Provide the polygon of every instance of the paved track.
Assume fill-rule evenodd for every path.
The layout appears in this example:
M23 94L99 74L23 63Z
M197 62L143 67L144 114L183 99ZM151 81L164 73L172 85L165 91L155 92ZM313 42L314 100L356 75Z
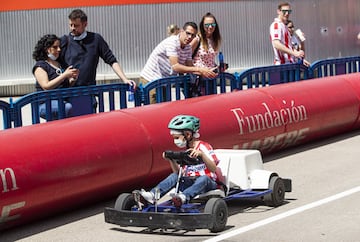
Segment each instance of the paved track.
M13 241L84 241L88 242L113 241L155 241L159 242L164 241L264 241L269 242L290 241L324 241L328 242L349 241L359 241L360 231L360 147L360 131L345 134L287 150L264 158L265 164L265 169L276 171L283 177L290 177L293 181L293 192L286 195L286 203L278 208L271 208L264 206L258 201L254 200L249 203L229 202L229 216L227 230L217 234L212 234L207 230L198 230L194 232L177 231L155 232L150 233L140 228L122 228L104 222L103 208L107 206L113 206L114 200L108 201L59 215L10 230L0 232L0 242Z

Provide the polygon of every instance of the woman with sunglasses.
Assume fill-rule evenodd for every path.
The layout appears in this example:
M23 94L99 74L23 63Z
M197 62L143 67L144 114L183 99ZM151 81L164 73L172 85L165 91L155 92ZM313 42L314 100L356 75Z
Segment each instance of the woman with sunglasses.
M303 50L305 53L305 42L300 40L300 37L298 37L294 30L295 28L294 24L292 20L288 20L287 23L287 27L290 33L291 37L291 42L293 46L294 49L300 51L298 50ZM303 32L302 35L304 36Z
M217 69L217 65L215 61L216 56L218 55L221 43L221 36L218 23L214 15L209 12L203 16L199 25L200 30L197 36L191 43L193 50L193 60L194 66L210 68ZM201 96L201 92L197 94Z

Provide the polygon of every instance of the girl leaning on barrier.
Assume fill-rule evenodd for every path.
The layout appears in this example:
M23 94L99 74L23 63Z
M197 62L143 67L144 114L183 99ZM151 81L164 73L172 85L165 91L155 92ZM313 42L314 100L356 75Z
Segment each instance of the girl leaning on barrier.
M202 18L199 25L199 32L197 36L192 40L191 44L193 51L193 62L194 66L200 67L213 68L217 66L215 61L216 57L219 53L221 42L222 40L218 23L215 17L212 13L208 12ZM197 90L193 92L192 96L199 96L203 95L204 90L201 90L204 85L200 76L197 81Z
M65 69L62 68L57 60L61 51L60 46L60 39L56 35L52 34L47 34L40 38L37 43L34 50L33 54L33 58L36 62L32 70L32 72L36 79L36 90L39 91L70 87L74 84L79 73L78 69L77 69L72 66L70 66ZM51 100L51 107L53 119L57 119L58 117L59 105L58 100ZM44 102L39 105L39 111L40 117L45 118L46 116L46 106ZM65 116L67 117L71 116L71 111L72 107L71 103L67 102L65 104Z

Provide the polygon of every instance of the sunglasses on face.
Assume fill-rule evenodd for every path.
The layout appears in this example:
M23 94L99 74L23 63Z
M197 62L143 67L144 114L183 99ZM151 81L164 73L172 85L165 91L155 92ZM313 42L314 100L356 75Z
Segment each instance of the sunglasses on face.
M203 25L206 27L204 28L208 28L211 27L209 26L216 27L216 23L207 23Z
M292 12L292 10L281 10L281 11L285 16L286 13L291 14Z

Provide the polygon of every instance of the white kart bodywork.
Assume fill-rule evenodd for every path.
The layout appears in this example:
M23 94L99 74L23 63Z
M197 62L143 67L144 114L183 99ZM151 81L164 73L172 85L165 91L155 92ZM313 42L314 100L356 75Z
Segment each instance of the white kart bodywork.
M227 188L228 193L231 188L236 188L242 190L246 190L269 189L269 182L271 177L278 174L274 172L268 171L263 169L263 163L262 159L261 154L258 150L245 150L223 149L215 149L215 153L220 161L218 167L217 175L222 174L223 178L222 179ZM200 195L200 197L207 196L213 194L220 194L223 198L223 196L218 188L217 190L208 192ZM225 197L228 194L224 194Z
M233 187L237 187L243 190L254 189L268 189L270 177L275 173L271 171L267 171L263 169L263 163L261 155L258 150L243 150L221 149L216 149L215 153L220 160L218 166L225 177L225 183L228 188Z

